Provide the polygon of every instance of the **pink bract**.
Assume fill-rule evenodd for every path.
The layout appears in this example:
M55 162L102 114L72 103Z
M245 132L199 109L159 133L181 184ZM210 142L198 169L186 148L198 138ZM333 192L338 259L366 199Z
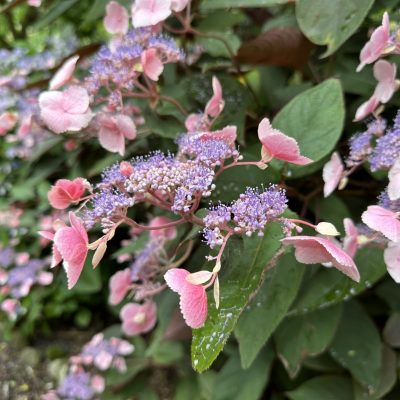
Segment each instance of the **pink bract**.
M132 7L132 23L135 28L148 26L155 25L160 22L165 20L171 13L171 0L135 0L135 1Z
M331 157L330 161L326 163L323 169L323 173L322 174L324 182L324 197L328 197L338 186L342 178L344 170L344 166L342 161L338 152L334 152Z
M172 240L176 237L177 233L176 228L177 227L173 226L172 227L164 229L154 230L150 230L150 238L153 239L164 238L168 240ZM166 217L160 216L161 217L156 217L151 220L149 224L150 227L158 227L172 222L174 221Z
M357 282L361 279L357 268L351 257L342 249L331 240L324 238L315 236L294 236L282 239L281 242L285 245L295 245L295 256L298 261L305 264L331 263L339 270Z
M263 161L269 161L273 158L279 159L285 161L299 165L304 165L314 162L307 157L300 155L300 150L296 140L284 134L278 130L273 128L268 118L264 118L259 125L258 130L258 136L262 145Z
M150 49L143 51L141 55L141 62L143 71L147 77L154 81L158 81L159 77L162 73L164 68L163 64L157 54L157 50L154 48L150 48Z
M219 81L216 77L213 77L212 80L213 95L212 97L207 104L205 108L205 113L212 117L216 117L222 112L225 103L222 97L222 89L221 85Z
M355 225L351 219L349 218L345 218L343 222L346 235L345 236L343 240L343 247L344 251L346 251L349 256L353 258L355 255L358 249L358 231Z
M10 130L14 127L18 119L18 118L17 114L9 112L6 112L0 115L0 136L4 135Z
M361 218L364 223L370 228L381 233L390 240L394 242L400 242L400 224L399 217L398 213L386 209L379 206L373 206L369 206L366 211L362 214Z
M111 152L117 152L121 155L124 155L125 149L125 138L133 141L136 137L136 127L132 119L125 115L120 114L115 116L103 115L100 119L100 129L98 133L100 144L107 150Z
M124 298L128 292L130 288L131 282L131 273L129 268L125 269L126 270L119 271L112 276L109 283L110 292L109 303L113 305L119 304Z
M112 34L123 34L127 33L129 26L129 16L128 12L125 7L121 6L118 2L112 1L107 4L106 9L106 14L104 18L104 24L106 31Z
M387 268L388 272L396 283L400 283L400 243L396 243L390 242L384 252L384 258Z
M48 193L48 198L49 202L53 208L60 209L65 209L72 203L79 201L79 200L85 191L85 182L83 178L78 177L73 180L62 179L58 180Z
M390 35L389 16L387 12L385 12L382 19L382 25L375 29L371 36L369 41L365 44L360 53L360 63L357 68L357 72L361 71L366 64L370 64L376 61L384 52L389 43Z
M71 80L75 69L76 68L76 64L79 58L79 55L68 58L58 70L50 81L49 86L49 90L54 90L58 89Z
M122 320L122 326L123 332L127 335L132 336L137 335L148 332L153 329L156 323L157 319L157 312L156 305L153 301L148 301L142 305L134 303L128 303L121 309L120 316Z
M74 287L78 280L82 271L88 252L88 235L80 219L76 217L74 213L69 212L70 227L63 227L57 230L54 236L54 243L62 257L64 267L66 271L68 282L68 289Z
M172 268L164 276L166 282L169 287L180 295L180 308L187 325L195 329L202 327L206 321L208 310L207 297L205 289L202 285L196 285L189 283L185 278L191 273L184 269Z
M62 92L58 91L49 91L41 93L39 97L39 104L42 119L51 130L56 133L62 133L68 131L78 131L83 128L87 127L93 116L89 107L89 96L85 88L77 86L72 86Z
M396 200L400 199L400 156L399 156L389 171L388 178L389 176L389 182L387 190L389 198L393 201Z

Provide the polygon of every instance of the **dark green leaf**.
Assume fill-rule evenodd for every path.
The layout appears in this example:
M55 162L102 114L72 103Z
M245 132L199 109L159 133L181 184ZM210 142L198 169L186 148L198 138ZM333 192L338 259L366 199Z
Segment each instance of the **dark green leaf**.
M379 332L371 318L359 304L353 301L349 303L344 307L340 324L330 349L330 352L334 359L345 368L349 370L353 377L371 393L377 390L379 383L379 376L381 367L382 345L380 338Z
M220 280L220 307L217 311L211 295L209 297L209 311L208 318L204 327L193 331L192 350L192 364L197 371L202 372L208 368L222 350L236 324L240 314L242 313L248 302L260 286L263 274L280 246L279 240L282 236L280 224L273 223L268 226L263 237L244 238L244 249L232 242L227 250L228 258L223 262Z
M215 9L233 7L266 7L275 5L282 4L289 2L291 0L202 0L201 5L201 9Z
M361 24L375 0L354 0L350 1L346 0L297 0L296 5L296 16L300 27L303 32L313 43L321 45L327 45L328 49L323 56L328 56L335 52L356 30Z
M60 0L55 3L54 4L49 10L33 27L35 29L40 29L51 23L56 19L63 14L68 10L74 6L74 4L78 2L78 0Z
M238 339L241 358L243 367L248 368L252 363L263 346L285 316L292 302L296 296L300 285L304 267L296 261L292 253L287 253L278 262L276 266L266 274L266 279L255 297L242 314L235 330L235 335Z
M344 107L342 89L339 81L335 79L330 79L310 89L309 89L297 96L286 105L276 116L273 122L273 126L288 135L296 139L300 148L301 154L310 158L315 162L321 159L331 152L339 138L342 131L344 119ZM303 176L301 167L290 165L291 176L297 177Z
M290 376L294 378L300 370L302 360L309 356L314 356L323 352L331 342L334 336L340 320L341 312L341 306L337 305L324 310L318 311L304 315L285 319L279 326L274 335L274 338L278 354ZM292 334L296 331L296 335Z

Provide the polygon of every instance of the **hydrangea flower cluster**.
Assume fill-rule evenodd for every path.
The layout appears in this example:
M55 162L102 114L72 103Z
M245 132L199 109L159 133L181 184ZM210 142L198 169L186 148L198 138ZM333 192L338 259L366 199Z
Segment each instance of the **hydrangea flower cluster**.
M49 392L42 397L42 399L55 400L69 399L80 400L92 400L105 390L105 380L100 374L95 373L95 369L103 372L112 367L121 372L126 372L126 367L125 356L130 355L134 350L134 346L126 341L116 337L105 339L103 334L99 333L94 336L89 343L87 343L79 354L70 358L70 365L68 374L59 385L57 389Z
M35 259L31 259L28 253L15 252L13 248L10 247L0 248L0 288L1 308L11 319L15 320L19 314L23 311L20 300L28 295L34 285L46 286L52 283L53 279L53 274L47 271L49 264L48 260Z

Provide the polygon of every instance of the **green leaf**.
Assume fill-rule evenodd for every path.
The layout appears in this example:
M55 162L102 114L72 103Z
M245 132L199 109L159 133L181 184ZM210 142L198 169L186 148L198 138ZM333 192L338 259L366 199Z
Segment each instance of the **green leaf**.
M248 302L260 286L263 275L280 246L279 239L283 238L281 227L276 223L272 223L267 228L263 237L244 238L244 249L233 241L229 241L227 250L227 259L223 262L220 279L220 308L216 310L214 300L209 295L209 315L204 327L193 331L192 350L192 364L195 370L202 372L209 368L223 348L236 324L240 314L242 313Z
M336 51L359 27L366 16L374 1L375 0L354 0L350 1L346 0L298 0L296 3L296 15L300 28L310 41L319 45L328 45L327 51L321 57L327 57Z
M339 81L335 79L330 79L314 87L303 92L288 103L276 116L273 121L273 126L281 131L297 140L300 148L301 154L310 158L315 162L321 159L332 151L336 144L341 134L344 120L344 108L342 88ZM301 167L290 165L291 176L304 176ZM284 166L280 161L279 165Z
M218 374L213 393L213 400L256 400L260 399L264 388L269 378L269 374L275 354L269 345L259 353L251 368L244 370L241 367L239 354L236 351L229 359Z
M217 36L222 38L220 39L212 37L198 36L196 38L196 43L203 47L207 53L214 57L222 57L231 58L231 55L224 41L228 44L233 53L235 55L241 44L240 38L231 31L228 31L223 33L219 32L209 33Z
M386 273L386 267L383 260L382 250L375 248L364 248L359 250L355 258L355 262L360 272L361 278L360 283L356 283L334 268L321 268L308 282L303 289L302 294L296 302L294 308L290 311L290 315L296 315L303 314L328 307L339 302L341 302L357 295L373 285L377 281Z
M325 376L320 376L307 381L295 390L287 393L286 394L290 400L295 400L353 400L353 397L351 380L343 376L329 375L323 375Z
M296 261L292 253L287 253L278 262L276 266L266 274L266 279L254 299L242 314L235 330L235 335L239 343L239 349L243 368L248 368L252 363L263 346L283 319L297 294L301 281L302 275L304 270L303 266Z
M314 209L317 209L321 220L334 224L339 232L344 233L343 222L344 218L348 218L350 214L349 210L347 206L343 200L335 195L332 195L327 198L315 200L313 206Z
M59 0L50 8L46 15L43 16L37 23L32 26L32 29L40 29L51 23L56 19L67 11L74 6L74 4L78 2L78 0Z
M279 326L274 335L274 339L278 355L285 367L291 377L295 377L300 370L302 360L309 356L314 356L323 352L330 344L334 336L340 320L341 312L341 306L337 305L324 310L318 311L304 315L285 319ZM296 331L296 335L292 334Z
M381 368L379 378L380 378L379 385L376 391L371 394L367 389L356 383L354 389L355 396L355 400L377 400L385 398L384 396L392 389L395 384L397 380L397 376L396 372L397 366L397 361L396 354L391 348L387 346L383 346L382 351L382 357Z
M400 313L395 313L391 314L385 325L383 332L383 337L386 343L392 347L395 348L400 348Z
M201 5L201 9L216 9L232 7L266 7L271 6L288 3L291 0L202 0Z
M335 360L345 368L349 370L353 377L361 384L368 389L370 393L374 392L378 388L381 365L382 344L380 338L379 332L374 323L365 310L357 303L353 301L349 303L344 307L340 324L330 349L330 353Z
M77 283L72 290L75 293L86 294L95 293L101 290L102 285L100 272L101 264L95 269L92 268L91 261L91 257L87 257L80 277Z

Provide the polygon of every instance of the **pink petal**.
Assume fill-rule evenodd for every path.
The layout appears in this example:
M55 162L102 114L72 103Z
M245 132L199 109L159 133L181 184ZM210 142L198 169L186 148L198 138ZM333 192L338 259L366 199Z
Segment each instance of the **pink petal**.
M43 271L39 273L38 278L38 283L41 285L46 286L52 283L53 279L53 274L49 272Z
M24 116L21 120L18 128L17 133L18 138L22 139L26 138L31 130L32 126L32 115L30 112L29 114Z
M102 147L111 152L116 152L123 156L125 151L125 139L121 132L117 129L111 129L102 125L98 133L99 141Z
M105 379L100 375L94 375L91 380L91 386L96 393L102 393L105 389Z
M186 7L190 0L171 0L171 10L176 11L174 12L179 12L183 10Z
M212 117L217 117L222 111L224 107L225 102L222 98L222 88L219 80L215 77L212 78L213 95L212 97L207 104L205 110L206 113Z
M191 114L186 118L185 122L185 126L189 133L190 132L194 132L198 130L200 125L203 118L203 114Z
M199 135L200 138L204 140L208 140L212 139L223 140L233 146L235 143L237 136L237 127L235 126L229 126L225 127L221 130L210 132L201 132Z
M396 73L397 69L396 64L389 62L385 60L378 60L374 65L374 75L378 82L378 84L374 92L374 96L378 98L381 103L385 103L389 101L392 96L397 89L396 77Z
M365 102L358 107L354 120L355 121L359 121L363 119L371 113L375 111L379 104L379 99L373 95L370 99Z
M109 283L110 291L109 303L113 305L119 304L124 298L130 289L131 281L131 273L129 268L122 271L119 271L112 276Z
M264 118L259 125L258 130L258 136L263 146L264 150L270 158L275 158L299 165L305 165L314 162L310 159L300 155L300 150L296 140L273 128L272 127L268 118Z
M107 4L106 9L106 14L104 20L104 24L106 31L112 34L126 34L128 30L129 26L129 15L125 7L121 6L118 2L112 1Z
M361 219L366 225L372 229L381 233L390 240L394 242L400 242L400 222L397 214L389 210L383 208L379 206L369 206L366 211L362 214Z
M124 137L130 140L134 140L136 138L137 134L136 127L132 119L126 115L124 115L120 114L120 115L115 116L116 123L120 131Z
M113 357L111 354L105 351L101 351L98 355L95 356L94 361L94 365L101 370L107 370L111 365Z
M135 28L148 26L155 25L160 22L165 20L171 13L171 0L136 0L132 7L132 23Z
M42 2L42 0L28 0L27 4L30 6L35 7L40 7Z
M186 289L180 296L180 308L183 316L188 326L194 329L199 328L203 326L206 320L208 311L207 301L207 297L206 292L203 286L199 285L189 285Z
M6 132L10 130L14 127L18 119L18 118L17 114L9 112L6 112L0 115L0 136L5 135Z
M150 49L143 51L141 57L141 62L144 72L150 79L154 81L158 81L159 77L162 73L164 68L163 64L157 54L157 50L154 48L150 48Z
M77 55L66 60L63 64L58 70L50 81L49 86L49 90L55 90L61 87L72 79L72 78L79 56Z
M346 251L349 256L353 258L355 255L358 249L358 231L352 220L349 218L345 218L343 222L345 230L346 235L344 238L343 243L343 247L344 251Z
M90 99L88 93L85 88L78 86L71 86L63 92L63 106L64 110L72 114L80 114L84 113L88 110Z
M128 303L121 309L120 316L123 322L122 327L125 334L131 336L146 333L153 329L156 323L157 319L157 313L156 304L150 300L142 305L134 303ZM140 318L140 320L135 320L136 316Z
M388 272L396 283L400 283L400 243L396 243L390 242L384 252L384 258L387 268Z
M69 215L71 227L60 228L55 234L54 239L54 243L61 255L64 262L64 266L67 274L68 282L68 288L71 289L77 282L82 271L88 251L88 239L86 231L83 226L82 222L70 211Z
M325 164L322 175L325 183L324 188L324 198L328 197L337 187L341 181L344 170L344 166L342 161L338 152L334 152L331 157L330 161Z
M78 201L84 192L85 191L84 180L83 178L77 178L72 181L65 179L58 180L48 193L48 198L49 202L54 208L59 209L64 209L68 207L72 202Z
M185 290L188 283L186 280L186 275L190 274L187 270L180 268L173 268L169 270L168 270L164 276L164 278L167 284L170 288L170 289L179 294L180 294Z
M387 190L389 198L393 201L396 200L400 199L400 156L399 156L389 171L388 175L389 181L388 187Z
M370 64L377 60L381 56L387 45L390 37L389 14L385 12L382 19L382 25L375 29L370 38L370 39L364 46L360 53L360 64L357 68L357 72L361 71L366 64Z
M293 244L295 247L295 256L298 261L305 264L326 263L331 263L339 270L355 281L359 282L360 276L356 266L351 257L343 250L330 240L321 237L305 236L295 236L291 237L288 237L281 240L284 245Z

